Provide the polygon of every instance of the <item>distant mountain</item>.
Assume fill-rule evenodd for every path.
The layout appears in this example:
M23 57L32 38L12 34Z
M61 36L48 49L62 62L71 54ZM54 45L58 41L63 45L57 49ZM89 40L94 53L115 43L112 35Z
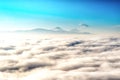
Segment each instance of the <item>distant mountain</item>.
M54 31L61 32L65 32L65 30L64 30L60 27L56 27L52 30Z
M51 30L39 28L34 28L36 29L26 30L17 30L14 32L28 32L37 33L41 33L52 32Z
M80 27L89 27L89 25L85 24L81 23L83 24L79 24Z
M26 33L24 32L33 33L51 33L64 34L64 33L69 34L92 34L88 32L80 32L80 31L76 29L68 30L70 31L63 30L63 29L59 27L55 27L54 29L49 29L37 28L29 30L18 30L14 32L21 32Z

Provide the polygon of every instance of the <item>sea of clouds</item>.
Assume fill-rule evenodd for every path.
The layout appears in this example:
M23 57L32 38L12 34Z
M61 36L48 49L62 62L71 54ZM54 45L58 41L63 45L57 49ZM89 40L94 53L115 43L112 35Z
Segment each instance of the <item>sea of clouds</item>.
M79 36L65 37L58 37L60 36L55 37L48 36L43 38L43 36L37 36L37 38L29 37L31 38L25 38L17 36L18 38L15 37L11 38L1 37L0 40L0 80L120 80L120 37L98 37L84 38Z

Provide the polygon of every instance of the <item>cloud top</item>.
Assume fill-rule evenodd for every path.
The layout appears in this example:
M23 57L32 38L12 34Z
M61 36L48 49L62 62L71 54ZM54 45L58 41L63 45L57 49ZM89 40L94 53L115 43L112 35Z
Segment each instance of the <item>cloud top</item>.
M113 38L113 37L104 38L92 39L84 39L76 37L70 37L69 39L63 38L57 38L53 38L35 39L33 42L31 37L28 41L28 39L26 39L19 44L18 45L14 44L9 45L5 46L0 46L0 79L3 80L5 79L10 80L33 80L33 78L36 80L63 80L81 80L79 79L86 80L99 80L97 79L106 80L119 80L120 78L119 74L120 74L119 69L120 71L120 56L119 58L120 52L120 38L118 37Z

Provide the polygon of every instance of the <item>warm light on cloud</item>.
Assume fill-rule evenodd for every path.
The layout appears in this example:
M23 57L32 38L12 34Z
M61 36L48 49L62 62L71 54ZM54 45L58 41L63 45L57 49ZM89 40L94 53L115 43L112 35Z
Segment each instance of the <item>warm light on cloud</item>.
M85 37L85 34L83 37L79 35L44 35L44 37L41 35L37 35L25 36L25 34L20 36L20 35L15 34L17 35L13 37L2 38L1 36L0 40L5 40L3 41L7 44L3 46L0 46L0 79L5 80L3 79L20 80L34 80L32 79L39 80L52 80L57 79L64 80L69 79L73 80L78 79L87 79L85 80L94 79L100 79L104 80L109 79L120 79L119 74L120 67L119 64L120 56L119 58L120 48L120 38L118 37L107 37L103 36L101 37L95 36L91 36ZM12 43L6 43L6 42L11 40L14 42ZM5 43L1 42L0 41L0 45Z

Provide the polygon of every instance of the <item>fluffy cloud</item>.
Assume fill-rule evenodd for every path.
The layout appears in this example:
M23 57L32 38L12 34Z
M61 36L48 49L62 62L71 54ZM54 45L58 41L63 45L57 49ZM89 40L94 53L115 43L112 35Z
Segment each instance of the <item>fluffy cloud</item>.
M22 40L24 41L19 41L19 44L11 44L4 46L0 46L0 79L3 80L81 80L119 80L120 78L119 73L120 75L120 39L119 37L113 38L113 37L93 39L82 39L78 37L61 38L57 38L55 37L53 38L48 38L40 39L38 38L33 41L33 38Z

